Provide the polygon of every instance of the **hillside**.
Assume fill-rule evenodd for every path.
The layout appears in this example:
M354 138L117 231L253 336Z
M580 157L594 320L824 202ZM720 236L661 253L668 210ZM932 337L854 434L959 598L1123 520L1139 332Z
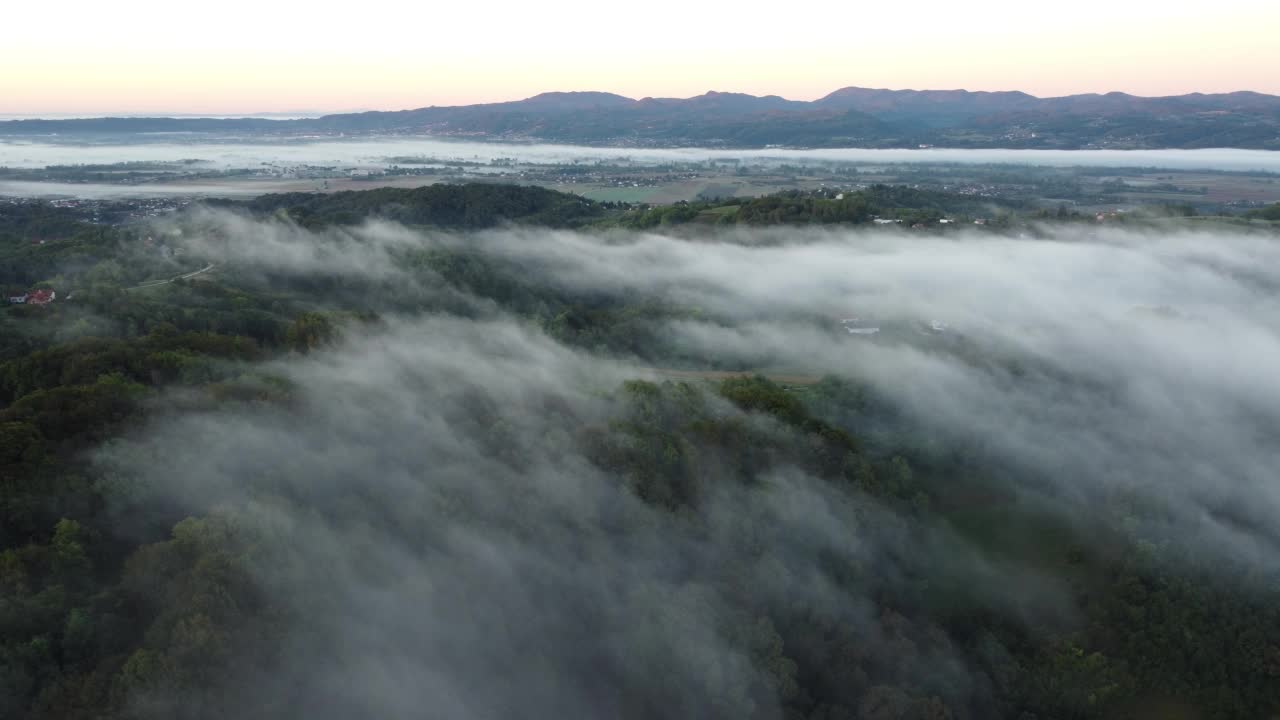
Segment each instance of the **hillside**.
M973 198L884 185L832 196L790 193L714 206L617 207L533 187L465 185L346 193L273 195L126 224L89 223L87 210L32 201L0 212L0 287L57 287L55 303L0 305L0 717L27 720L418 717L454 687L459 717L553 717L963 720L1276 717L1280 695L1280 584L1273 494L1277 334L1266 324L1230 321L1258 308L1259 288L1276 286L1280 245L1271 227L1136 233L1117 224L1058 222L931 233L876 228L869 215L963 213ZM391 692L349 692L388 668L439 678ZM154 284L204 266L213 271Z
M514 141L542 140L569 143L632 146L672 146L689 145L755 148L776 145L812 147L908 147L1081 149L1086 148L1147 149L1224 147L1280 150L1280 97L1250 92L1143 97L1118 92L1040 98L1021 92L972 92L964 90L892 90L845 87L812 102L737 93L709 92L692 98L629 98L606 92L552 92L513 102L343 114L296 120L167 118L109 118L66 120L27 120L0 122L0 136L67 134L126 134L160 132L277 134L416 134Z

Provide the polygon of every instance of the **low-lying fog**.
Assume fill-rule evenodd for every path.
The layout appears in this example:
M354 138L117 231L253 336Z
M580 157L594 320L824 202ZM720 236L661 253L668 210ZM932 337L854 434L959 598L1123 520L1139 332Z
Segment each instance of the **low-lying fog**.
M589 297L623 293L696 309L694 317L669 321L663 332L680 354L748 368L778 368L814 376L832 374L868 383L929 427L1031 471L1042 493L1088 501L1121 487L1158 496L1218 543L1220 551L1274 564L1280 535L1243 530L1266 512L1280 512L1273 468L1280 467L1280 287L1280 238L1273 234L1048 227L1040 239L982 234L924 237L894 232L835 230L730 231L696 241L659 234L605 234L519 229L461 235L426 233L383 224L317 234L279 223L263 224L223 212L205 218L223 239L214 244L191 238L198 252L255 270L361 276L407 284L422 282L396 261L404 249L464 247L519 268L529 282ZM885 325L885 332L867 337L846 333L839 323L856 316L860 325ZM1222 519L1224 506L1230 506L1235 520ZM574 364L588 361L575 350Z
M103 183L78 183L0 180L0 196L45 199L66 198L71 197L88 200L115 200L141 198L184 197L250 197L273 191L258 184L229 182L117 184Z
M174 414L98 457L120 477L181 504L240 506L268 537L259 580L272 603L301 619L278 648L283 673L245 678L230 690L230 698L291 697L309 717L417 717L426 706L447 717L609 717L655 713L670 717L782 717L770 654L726 630L741 626L739 587L765 607L802 608L830 627L870 626L874 600L839 590L827 559L867 563L888 574L901 557L925 558L949 568L1034 622L1071 601L1033 568L1010 566L934 525L894 525L874 500L842 494L796 468L773 469L740 486L709 489L700 524L647 507L590 461L572 438L577 426L609 422L609 392L625 378L648 374L635 359L558 343L531 323L476 299L476 316L396 314L334 348L272 366L298 390L290 410L247 407ZM1164 508L1151 537L1196 536L1212 557L1276 567L1280 407L1280 243L1274 235L1059 229L1038 240L975 234L930 238L883 231L780 231L731 233L695 241L659 234L587 234L529 229L462 235L427 233L381 224L315 233L286 224L212 212L185 236L190 251L216 259L226 271L389 280L386 287L440 288L442 280L401 263L404 250L464 248L519 267L530 286L601 295L653 296L700 311L663 328L671 342L709 358L842 376L869 385L907 412L923 433L985 454L1021 480L1011 489L1074 524L1098 522L1101 499L1128 492ZM928 660L930 683L980 695L985 676L944 649ZM852 337L838 323L853 314L869 322L942 321L942 333Z
M699 148L655 149L592 147L564 145L470 142L428 138L263 141L193 135L180 139L170 134L127 142L68 137L42 142L0 138L0 166L38 168L51 165L106 164L133 161L174 161L200 158L216 169L260 167L264 162L349 167L382 167L390 157L417 156L486 162L502 157L530 163L561 163L629 160L638 164L737 160L761 164L786 162L947 163L1000 163L1057 166L1151 167L1184 169L1280 172L1280 152L1230 149L1178 150L1086 150L1076 151L1032 150L904 149L726 150Z

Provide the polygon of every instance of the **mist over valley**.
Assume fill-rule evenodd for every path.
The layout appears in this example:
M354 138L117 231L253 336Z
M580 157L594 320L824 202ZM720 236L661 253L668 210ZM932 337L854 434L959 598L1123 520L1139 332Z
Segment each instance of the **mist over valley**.
M1275 720L1280 717L1280 94L1271 75L1280 11L1264 3L1045 6L1001 1L897 8L822 2L791 8L562 3L482 7L390 3L335 9L233 1L196 10L145 0L70 3L6 7L0 78L0 720L696 719L769 720Z

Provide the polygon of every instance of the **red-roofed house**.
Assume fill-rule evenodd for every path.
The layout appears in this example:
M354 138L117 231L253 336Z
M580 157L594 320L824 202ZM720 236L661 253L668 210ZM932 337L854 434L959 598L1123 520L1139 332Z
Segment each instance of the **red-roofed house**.
M27 304L42 305L46 305L56 299L56 292L51 289L41 289L37 290L32 290L29 294L27 300Z

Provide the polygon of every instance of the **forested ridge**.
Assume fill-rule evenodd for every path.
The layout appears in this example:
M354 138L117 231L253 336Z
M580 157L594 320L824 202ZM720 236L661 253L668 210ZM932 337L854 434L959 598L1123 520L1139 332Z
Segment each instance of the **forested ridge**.
M576 144L667 147L714 146L761 148L770 146L912 148L923 145L958 148L1239 148L1276 149L1278 97L1250 92L1143 97L1118 92L1040 98L1021 92L970 92L962 90L892 90L845 87L811 102L715 91L688 98L629 98L606 92L548 92L518 101L382 112L375 111L286 120L247 118L135 118L29 119L0 121L0 135L25 136L51 133L93 135L174 132L289 136L323 134L457 135L521 141L535 139Z
M855 191L784 192L763 197L697 201L655 206L597 202L543 188L474 183L461 185L431 185L414 189L385 188L367 191L350 191L327 194L313 193L267 194L249 201L215 201L217 206L242 208L260 216L283 213L305 227L322 227L378 219L414 225L463 230L483 229L511 223L551 227L579 227L644 229L682 224L759 226L809 224L867 224L877 217L909 222L934 222L950 214L979 218L996 212L1009 216L1028 207L984 198L898 186L878 185Z
M341 628L392 613L395 594L432 599L400 630L417 643L410 648L369 643L392 675L426 656L469 689L508 684L538 712L606 712L617 717L762 717L887 719L1280 718L1280 575L1242 555L1232 563L1204 550L1196 528L1175 537L1152 532L1169 511L1149 497L1116 491L1088 522L1072 522L1009 488L1043 481L985 446L936 435L869 383L833 374L798 384L751 373L718 381L626 377L607 362L713 371L748 367L673 340L671 324L723 320L723 310L663 287L600 287L560 279L477 232L506 227L584 228L602 234L683 224L765 226L866 224L877 215L920 221L981 209L963 197L879 187L835 197L796 195L660 208L613 207L534 187L440 185L414 190L264 196L146 225L101 225L42 203L0 207L0 287L56 287L59 301L0 309L0 718L344 717L375 707L397 718L471 711L496 718L517 708L501 705L379 706L398 690L354 669L306 662L353 652ZM922 353L950 352L1014 380L1053 371L957 340L928 337ZM413 624L457 609L495 649L478 660L443 629L419 635ZM423 245L376 241L350 227L378 219L452 234ZM527 617L499 613L509 577L531 596ZM285 243L313 237L326 241L323 270L297 248L275 265ZM142 288L209 263L218 268L202 277ZM1094 392L1087 379L1056 378L1064 392ZM487 576L485 566L506 546L513 560ZM548 492L530 478L576 477ZM437 561L458 552L473 563Z

